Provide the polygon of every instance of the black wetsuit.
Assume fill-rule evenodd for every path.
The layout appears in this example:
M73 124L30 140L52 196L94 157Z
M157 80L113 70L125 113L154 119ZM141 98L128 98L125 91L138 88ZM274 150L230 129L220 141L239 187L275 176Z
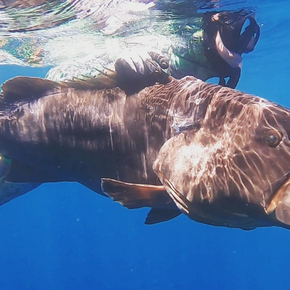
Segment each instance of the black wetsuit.
M243 11L233 12L224 11L219 13L207 13L203 15L203 31L204 40L203 38L204 51L207 59L211 65L213 70L220 79L220 84L233 88L235 88L239 80L241 72L241 67L232 67L220 56L217 50L215 41L218 30L222 40L227 49L240 55L243 53L251 52L254 48L259 38L260 33L260 29L253 15L250 15ZM226 82L225 78L229 78L227 82Z

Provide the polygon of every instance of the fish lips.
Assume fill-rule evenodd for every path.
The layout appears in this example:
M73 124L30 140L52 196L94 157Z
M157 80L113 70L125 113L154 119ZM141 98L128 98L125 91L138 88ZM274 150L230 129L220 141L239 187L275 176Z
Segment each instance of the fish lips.
M268 215L274 216L275 219L287 226L290 226L290 173L288 173L285 179L275 192L266 209L265 210Z

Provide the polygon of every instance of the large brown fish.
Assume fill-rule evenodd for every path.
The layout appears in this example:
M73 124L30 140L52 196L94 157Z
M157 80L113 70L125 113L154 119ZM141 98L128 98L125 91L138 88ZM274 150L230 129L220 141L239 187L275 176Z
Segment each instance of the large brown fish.
M100 193L105 192L128 208L151 207L146 223L155 223L173 218L182 212L194 220L208 224L246 229L273 225L290 228L290 110L265 100L231 89L205 83L192 77L186 77L180 80L172 79L166 84L155 85L128 96L119 88L97 90L95 85L86 82L75 84L61 84L42 79L19 77L6 82L2 88L0 127L0 151L4 157L12 160L10 171L4 178L4 182L39 184L52 181L76 181ZM18 195L0 197L2 204Z

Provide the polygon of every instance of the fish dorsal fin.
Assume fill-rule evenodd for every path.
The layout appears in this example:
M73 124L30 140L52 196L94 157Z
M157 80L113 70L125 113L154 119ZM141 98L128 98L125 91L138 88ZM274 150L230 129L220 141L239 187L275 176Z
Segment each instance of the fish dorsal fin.
M148 214L146 219L145 224L154 224L170 220L180 215L181 213L181 211L177 209L179 208L173 209L166 209L152 208Z
M163 186L142 184L128 183L119 181L112 179L106 178L102 178L102 187L103 191L111 197L114 201L118 201L120 203L125 207L131 209L145 207L155 207L159 204L164 204L172 202L171 198L169 196L165 190Z
M118 86L116 78L116 72L112 70L106 69L106 72L98 71L101 73L100 74L94 77L86 76L82 76L78 78L74 78L73 80L65 81L60 83L61 86L66 87L74 88L80 90L91 90L110 89L115 88Z
M2 85L1 102L3 104L9 104L27 102L35 100L43 96L47 92L59 87L59 84L56 82L40 78L24 77L16 77L7 81Z
M44 96L48 92L58 88L72 88L80 90L97 90L104 89L113 88L117 87L117 83L115 79L115 74L113 70L109 73L104 73L99 76L94 78L90 78L76 79L74 81L60 82L60 83L46 79L30 77L16 77L9 80L5 82L2 86L2 92L0 96L0 108L2 111L8 108L12 108L20 104L27 103L38 99Z

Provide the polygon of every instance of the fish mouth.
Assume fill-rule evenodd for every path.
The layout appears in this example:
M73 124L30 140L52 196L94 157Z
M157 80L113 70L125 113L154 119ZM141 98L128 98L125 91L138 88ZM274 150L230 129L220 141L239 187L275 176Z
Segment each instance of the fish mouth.
M288 200L289 200L290 203L290 173L289 173L286 178L281 185L277 190L272 198L269 203L267 208L266 209L267 214L271 214L277 207L279 203L280 202Z
M282 184L278 189L273 197L270 202L268 206L265 210L268 215L269 215L277 221L283 224L284 227L289 228L290 228L290 177L290 173L289 172L285 180Z

